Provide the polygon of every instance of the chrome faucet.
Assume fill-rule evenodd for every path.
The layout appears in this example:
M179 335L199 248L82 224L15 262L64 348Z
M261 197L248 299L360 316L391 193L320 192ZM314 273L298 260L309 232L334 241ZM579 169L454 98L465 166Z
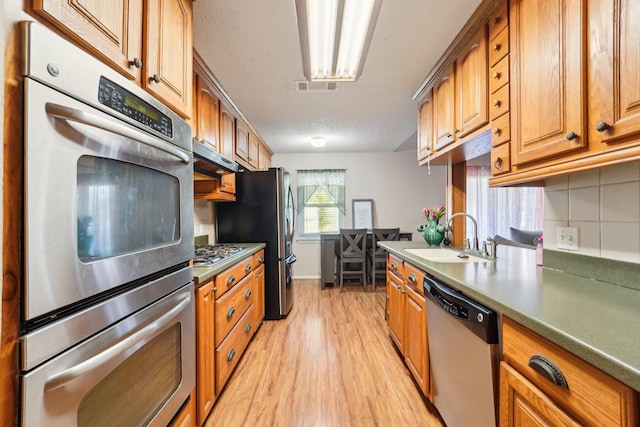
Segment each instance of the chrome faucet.
M450 226L452 219L458 216L464 216L468 217L472 221L474 229L473 232L473 247L468 249L472 249L474 251L479 252L479 243L477 235L477 222L474 217L469 214L462 212L457 212L459 213L452 214L449 219L447 223L447 226L450 230Z

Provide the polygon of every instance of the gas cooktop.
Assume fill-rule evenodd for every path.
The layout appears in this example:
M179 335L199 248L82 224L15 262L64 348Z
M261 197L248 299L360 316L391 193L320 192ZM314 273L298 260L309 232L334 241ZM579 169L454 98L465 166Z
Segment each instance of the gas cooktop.
M200 246L195 248L194 266L212 266L235 254L246 249L246 246L237 244L218 244L212 245Z

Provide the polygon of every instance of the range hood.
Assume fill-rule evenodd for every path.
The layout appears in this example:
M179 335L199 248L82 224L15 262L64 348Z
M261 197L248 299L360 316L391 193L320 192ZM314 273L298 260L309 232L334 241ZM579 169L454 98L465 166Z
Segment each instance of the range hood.
M214 178L219 178L223 175L231 173L235 173L238 171L239 165L211 148L205 144L194 140L193 145L194 171Z

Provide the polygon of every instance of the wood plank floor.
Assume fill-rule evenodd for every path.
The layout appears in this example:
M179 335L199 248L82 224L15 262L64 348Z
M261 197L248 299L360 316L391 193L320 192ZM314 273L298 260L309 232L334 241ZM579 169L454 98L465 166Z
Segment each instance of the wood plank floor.
M288 317L280 321L265 321L252 341L234 373L219 397L213 410L205 423L206 427L221 426L286 426L305 427L330 426L439 426L443 424L432 405L421 395L388 335L383 314L385 294L384 286L378 286L377 291L364 293L360 284L345 284L345 290L341 295L336 287L320 290L319 281L306 280L294 282L294 306Z

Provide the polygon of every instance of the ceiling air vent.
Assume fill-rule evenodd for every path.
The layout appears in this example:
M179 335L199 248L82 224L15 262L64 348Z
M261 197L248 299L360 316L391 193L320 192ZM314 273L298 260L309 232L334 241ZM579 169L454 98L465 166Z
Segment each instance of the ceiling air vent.
M333 91L337 90L337 82L311 82L304 80L300 80L298 81L294 81L295 87L297 91Z

